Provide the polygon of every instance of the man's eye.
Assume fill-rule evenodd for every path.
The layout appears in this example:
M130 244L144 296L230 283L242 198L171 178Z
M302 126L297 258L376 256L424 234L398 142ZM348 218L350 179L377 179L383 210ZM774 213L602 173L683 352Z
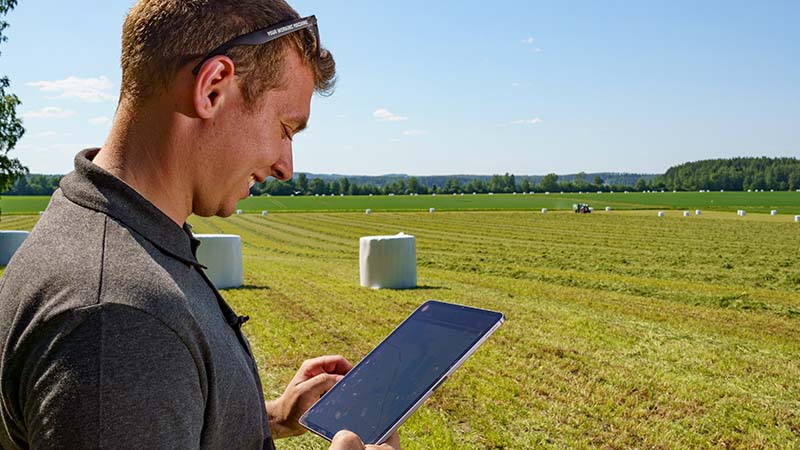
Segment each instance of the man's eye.
M282 128L283 128L283 133L285 138L289 139L291 142L293 139L290 129L284 125Z

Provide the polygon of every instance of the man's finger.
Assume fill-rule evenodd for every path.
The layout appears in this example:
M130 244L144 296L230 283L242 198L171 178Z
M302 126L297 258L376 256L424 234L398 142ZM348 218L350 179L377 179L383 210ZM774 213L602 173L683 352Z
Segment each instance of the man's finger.
M300 383L297 387L301 389L303 393L307 392L314 396L313 398L318 398L333 387L342 377L341 375L322 373L310 379Z
M364 450L364 446L358 435L346 430L340 430L334 437L328 450Z
M304 361L295 377L295 381L299 383L311 378L321 373L329 373L343 375L352 369L352 364L343 357L339 355L328 355L311 359Z

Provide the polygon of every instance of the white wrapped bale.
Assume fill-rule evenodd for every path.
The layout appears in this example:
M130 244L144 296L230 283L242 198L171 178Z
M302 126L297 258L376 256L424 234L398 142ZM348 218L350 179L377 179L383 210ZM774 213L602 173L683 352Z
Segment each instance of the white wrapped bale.
M699 216L700 215L702 214L702 211L698 209L699 210L695 210L695 215Z
M548 210L547 208L542 208L541 211L542 214L547 214Z
M797 215L794 217L795 221L796 222L800 222L800 215Z
M377 289L400 289L413 288L417 285L415 237L401 233L393 236L369 236L360 238L360 282L361 286Z
M243 274L241 240L240 236L236 235L214 234L199 234L194 236L201 241L197 251L197 260L208 269L204 270L210 280L218 289L237 288L243 286Z
M15 253L25 240L30 233L26 231L4 230L0 230L0 266L6 266Z
M690 212L688 211L684 211L683 213L683 217L690 217Z
M746 215L746 211L744 210L738 210L737 214L741 217L747 216Z
M370 210L372 209L366 209L365 213L366 215L370 215L372 211Z
M268 215L268 211L264 210L266 211L262 211L261 213L262 217L266 217Z
M429 211L431 214L435 213L435 208L430 208Z
M610 207L606 207L605 210L607 212L611 212L612 208Z
M772 215L770 216L777 216L778 212L777 210L771 210L770 214Z
M663 211L659 211L658 213L658 217L665 217L665 213Z
M242 214L242 210L241 209L237 209L236 211L236 215L240 215Z

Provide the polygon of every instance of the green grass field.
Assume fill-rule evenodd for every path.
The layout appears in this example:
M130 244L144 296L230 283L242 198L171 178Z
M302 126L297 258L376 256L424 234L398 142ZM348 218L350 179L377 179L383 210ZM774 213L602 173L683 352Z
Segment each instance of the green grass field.
M315 197L311 196L295 197L252 197L239 202L238 208L246 212L259 212L265 210L272 212L325 211L363 211L368 208L377 211L427 211L430 207L441 211L462 210L526 210L546 208L553 210L571 210L573 203L587 203L599 210L609 207L622 210L665 209L695 209L736 212L739 208L754 213L768 213L772 210L778 210L779 214L800 214L800 192L766 192L762 193L732 192L720 192L698 193L694 192L660 193L622 193L584 194L560 193L525 195L519 194L477 195L373 196ZM0 199L3 214L34 214L46 207L49 197L26 197L6 196Z
M677 210L659 220L651 210L577 215L565 212L549 214L513 211L417 213L307 213L235 216L227 219L191 218L197 233L232 233L242 235L246 287L222 292L238 312L252 317L244 327L253 345L268 396L277 396L304 358L337 352L357 362L419 304L431 298L503 311L508 321L401 429L405 449L575 449L800 448L800 232L800 226L788 217L710 212L684 219ZM401 291L361 289L358 274L358 237L402 232L417 236L419 289ZM278 443L281 449L327 449L323 439L307 435ZM38 216L5 217L0 224L5 229L31 229ZM669 194L643 194L640 200L668 198Z

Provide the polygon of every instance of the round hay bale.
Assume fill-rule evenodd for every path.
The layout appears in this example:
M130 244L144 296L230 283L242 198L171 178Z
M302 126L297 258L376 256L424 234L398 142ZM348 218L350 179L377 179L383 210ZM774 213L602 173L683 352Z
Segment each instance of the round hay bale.
M665 217L665 213L663 211L659 211L658 213L658 217Z
M365 213L366 215L370 215L372 211L370 210L372 209L366 209Z
M236 211L236 215L240 215L242 214L242 210L241 209L237 209Z
M770 213L771 216L777 216L778 212L777 210L771 210Z
M695 215L699 215L697 216L701 215L702 211L701 213L701 210L697 209L699 210L695 210Z
M25 240L30 233L27 231L5 230L0 230L0 266L8 265L9 262L15 253Z
M610 207L606 207L605 210L607 212L611 212L612 208Z
M262 217L266 217L268 215L268 211L264 210L266 211L262 211L261 214Z
M435 214L435 208L430 208L429 211L429 213L433 214L434 212Z
M241 240L240 236L236 235L216 234L199 234L195 236L201 243L197 249L197 259L202 265L206 266L205 273L211 281L218 289L236 288L243 286L243 274Z
M548 209L546 208L542 208L541 211L542 214L546 214L548 211Z
M794 217L795 221L796 222L800 222L800 215L797 215Z
M683 213L683 217L690 217L690 212L688 211L684 211Z
M393 236L368 236L360 238L360 250L359 254L360 266L360 282L361 286L377 289L403 289L416 287L417 283L415 237L400 233Z

